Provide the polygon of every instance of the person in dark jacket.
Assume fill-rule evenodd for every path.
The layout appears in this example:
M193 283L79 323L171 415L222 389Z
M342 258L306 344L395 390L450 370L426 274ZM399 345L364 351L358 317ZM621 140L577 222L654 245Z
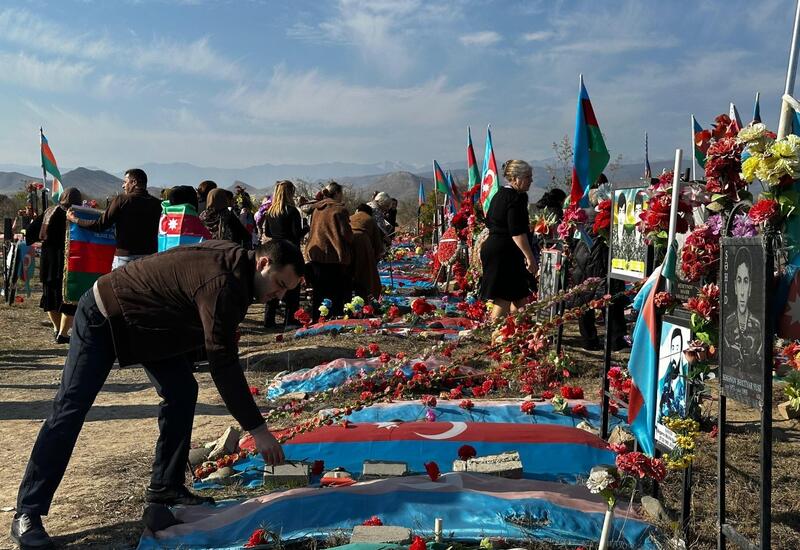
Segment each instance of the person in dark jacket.
M208 195L206 208L199 217L211 234L214 239L221 240L227 240L249 248L251 241L251 237L239 220L229 209L232 199L232 193L227 190L217 188L210 191Z
M372 208L365 204L359 204L355 212L350 218L350 222L353 233L351 271L353 279L353 288L355 294L365 299L371 298L376 299L380 297L382 289L378 268L378 262L385 252L383 234L378 227L373 217Z
M167 195L167 199L172 206L184 204L190 205L194 208L196 213L199 213L199 206L197 194L193 187L185 185L181 185L169 189Z
M353 234L347 210L342 203L343 199L343 190L341 185L336 182L329 182L323 191L324 198L314 203L309 237L306 250L311 265L313 294L312 295L312 319L316 322L320 316L319 307L326 298L332 300L332 305L329 309L330 316L334 317L343 313L343 306L351 291L349 276L352 257L352 246Z
M39 219L34 221L28 229L26 241L29 245L41 240L40 272L42 284L42 296L40 302L41 309L46 312L53 326L54 340L57 344L69 343L69 333L76 308L75 304L68 304L63 301L63 285L67 223L66 213L71 207L82 204L82 193L76 188L67 188L61 196L58 205L50 206Z
M73 212L67 211L68 220L82 227L101 232L115 225L116 249L112 269L116 269L134 260L157 252L158 231L161 212L161 201L147 192L147 176L143 170L136 168L126 171L123 181L123 194L115 197L97 220L79 220Z
M265 303L296 287L305 267L300 249L285 241L273 241L250 251L227 241L211 241L192 246L181 246L129 264L102 277L79 299L71 344L51 414L42 425L21 482L11 532L12 538L24 548L49 547L52 543L41 522L41 515L47 515L54 495L65 472L85 418L116 360L122 367L141 363L163 401L159 404L159 434L150 482L145 498L148 503L194 505L212 501L189 492L184 485L198 387L188 355L195 350L205 347L213 380L229 412L254 439L256 448L268 464L279 464L285 459L281 446L269 430L253 398L239 362L236 332L252 302Z
M271 204L261 219L260 233L262 242L277 239L287 240L299 247L306 230L302 226L300 213L294 203L295 187L291 181L283 180L276 183ZM300 299L300 291L299 287L287 292L284 298L286 310L284 317L284 330L296 324L292 317L299 307ZM277 299L269 302L265 309L264 328L274 328L276 315L279 301Z

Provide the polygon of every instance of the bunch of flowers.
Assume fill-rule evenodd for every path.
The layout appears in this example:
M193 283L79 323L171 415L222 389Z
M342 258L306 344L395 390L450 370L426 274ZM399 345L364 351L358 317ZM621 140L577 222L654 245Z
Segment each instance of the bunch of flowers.
M614 395L617 400L628 403L632 382L627 368L625 368L615 365L610 368L607 374L607 377L609 381L609 386Z
M561 396L567 399L584 399L584 392L583 388L579 386L575 386L563 385L560 389Z
M413 314L419 317L422 317L429 314L434 312L437 309L433 305L429 303L423 298L417 298L412 302L411 307Z
M800 345L797 341L793 341L781 349L780 353L787 359L787 363L795 370L800 370Z
M457 304L457 309L463 312L466 317L479 322L484 320L487 311L485 303L472 296L468 296L466 300Z
M554 231L557 224L557 220L554 213L540 213L535 215L532 221L531 226L533 234L540 237L550 237L554 236Z
M347 315L354 318L360 318L364 312L363 310L365 306L365 301L362 297L358 296L354 296L352 300L344 305L344 309Z
M662 460L650 458L640 452L629 452L616 455L616 466L604 465L593 467L587 480L586 484L592 494L600 494L606 501L610 510L614 508L619 494L626 490L632 490L636 485L639 479L648 478L658 482L662 482L666 474L666 469Z
M683 469L689 466L693 461L695 457L695 453L696 439L700 434L698 422L692 419L684 419L677 417L668 417L662 420L664 425L676 434L676 446L665 458L666 467L670 469Z
M657 183L653 184L650 188L651 197L648 203L648 208L640 214L639 227L647 242L663 248L667 244L672 198L672 188L673 172L669 171L661 175ZM685 199L682 194L678 206L677 233L685 233L688 229L688 220L691 213L692 204Z
M597 213L593 225L592 230L595 235L608 239L611 220L611 211L612 201L609 199L604 199L598 203L595 209Z
M741 178L740 172L741 168L741 156L744 146L732 137L725 137L718 140L709 147L707 154L707 160L705 168L706 182L706 190L712 194L712 200L720 204L725 200L732 202L737 202L742 199L740 192L747 188L747 182Z
M768 185L771 191L778 189L783 189L791 185L793 181L800 178L800 137L791 134L780 140L775 140L775 134L769 132L764 124L755 124L742 129L737 136L737 142L745 147L750 156L742 163L741 170L743 179L749 183L757 179Z
M294 318L302 325L307 328L311 322L312 319L310 314L305 310L303 308L299 308L294 314Z
M716 214L709 217L706 223L696 226L687 237L681 252L681 269L686 280L690 282L697 282L703 278L716 280L719 265L720 249L719 240L722 222L721 215Z
M377 516L373 516L363 522L362 525L367 526L382 526L383 524L382 520Z
M661 291L656 293L654 297L654 303L656 307L660 312L664 313L668 313L672 311L677 304L677 299L670 293L666 291Z
M318 309L320 316L320 320L324 321L329 314L329 309L332 305L332 301L326 297L322 302Z
M752 237L757 235L757 224L746 214L735 214L731 234L734 237Z
M714 283L710 283L702 286L697 296L691 298L683 305L691 314L692 332L698 340L709 346L716 346L718 339L718 318L720 291L719 286Z
M569 238L573 235L579 224L585 223L588 219L587 213L575 203L573 203L564 211L562 220L557 227L557 233L562 240L565 240Z

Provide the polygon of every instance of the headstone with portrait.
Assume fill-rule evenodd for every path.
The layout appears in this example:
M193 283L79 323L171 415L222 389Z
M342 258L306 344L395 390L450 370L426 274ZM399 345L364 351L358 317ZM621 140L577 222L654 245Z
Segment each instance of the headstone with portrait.
M549 248L542 250L540 260L539 285L539 301L549 300L561 290L562 258L562 251L556 248ZM554 303L549 307L539 311L537 315L537 320L551 320L559 311L558 304Z
M689 407L688 394L688 379L689 365L683 354L683 350L691 340L691 329L688 323L682 318L665 316L661 326L658 365L656 396L655 438L658 445L667 452L672 451L676 445L676 434L666 426L664 421L668 418L685 418Z
M649 248L644 240L644 236L637 225L640 220L640 214L647 209L649 199L648 188L640 186L627 188L615 186L613 192L612 201L611 224L609 230L609 241L610 255L609 276L628 281L638 281L645 278L649 272L648 267L652 260L648 256Z
M766 308L767 302L765 282L765 254L762 240L758 238L739 239L725 238L722 242L721 265L721 288L720 357L721 393L751 407L759 409L763 406L764 396L766 320Z

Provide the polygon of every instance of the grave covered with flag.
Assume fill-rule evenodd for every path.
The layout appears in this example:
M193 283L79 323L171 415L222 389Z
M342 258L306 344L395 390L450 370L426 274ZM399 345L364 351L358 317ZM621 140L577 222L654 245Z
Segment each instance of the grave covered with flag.
M115 230L113 226L101 232L90 230L70 222L66 236L65 251L65 271L63 281L63 298L66 303L76 303L80 298L94 283L101 276L111 271L116 245ZM99 218L101 211L85 207L75 207L71 209L80 220L93 220Z
M200 219L195 208L189 204L172 205L167 201L162 201L162 214L159 225L158 242L158 251L162 252L174 247L187 244L196 244L212 238L210 233Z

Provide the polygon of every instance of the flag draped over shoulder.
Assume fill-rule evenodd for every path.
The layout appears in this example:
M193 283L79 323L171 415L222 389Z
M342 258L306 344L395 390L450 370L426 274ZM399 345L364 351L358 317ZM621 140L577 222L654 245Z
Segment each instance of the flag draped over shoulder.
M434 185L437 190L442 193L446 195L450 195L450 190L445 173L438 164L438 162L434 159Z
M484 214L487 213L492 199L499 189L499 183L497 173L497 165L494 152L490 128L487 127L487 133L485 151L481 180L480 203Z
M77 303L80 298L94 283L101 275L110 272L116 248L115 231L113 227L101 232L90 230L70 222L68 226L65 255L65 274L63 280L63 293L64 301L68 303ZM102 212L98 210L82 207L73 207L73 210L79 219L92 220L98 218Z
M633 343L628 366L632 381L629 403L628 418L632 431L644 453L653 456L655 451L655 420L658 352L659 346L659 334L656 315L655 296L659 291L662 281L674 278L677 252L677 244L674 240L669 247L663 264L653 272L642 287L634 300L633 307L639 311L633 334Z
M473 147L470 128L468 126L467 155L467 171L468 181L467 190L472 191L474 187L480 184L481 178L477 167L477 163Z
M595 182L610 160L610 156L601 132L589 97L581 75L579 95L577 105L575 138L573 144L573 166L571 192L571 203L584 207L588 207L588 189Z
M186 244L196 244L213 237L198 216L194 207L188 204L170 205L169 201L163 201L162 206L162 214L160 221L158 239L158 251L162 252L174 247Z
M45 137L41 128L40 129L40 137L42 168L54 177L51 196L54 203L58 203L61 194L63 190L60 179L62 179L56 160L49 146L47 138Z

